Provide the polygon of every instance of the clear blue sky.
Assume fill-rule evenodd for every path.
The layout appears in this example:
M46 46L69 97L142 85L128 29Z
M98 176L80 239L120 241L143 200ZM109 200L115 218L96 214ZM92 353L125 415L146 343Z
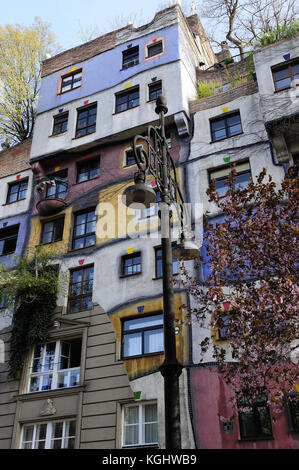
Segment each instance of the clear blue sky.
M51 28L56 37L56 41L60 44L63 50L68 49L83 42L80 36L80 27L84 32L87 28L97 26L101 35L121 26L115 25L121 19L130 19L134 26L138 26L152 20L156 11L164 8L169 5L169 0L53 0L13 0L7 1L1 0L0 25L20 23L26 25L32 24L35 16L38 16L44 21L51 23ZM183 1L183 7L191 3ZM190 15L190 7L186 10Z

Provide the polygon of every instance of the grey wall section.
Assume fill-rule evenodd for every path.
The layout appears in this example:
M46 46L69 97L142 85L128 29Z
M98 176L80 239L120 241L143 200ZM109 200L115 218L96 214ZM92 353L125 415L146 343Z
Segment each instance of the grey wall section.
M4 355L5 363L0 363L0 449L7 449L11 448L17 401L15 397L18 391L18 382L13 380L8 380L8 369L7 360L10 349L10 335L11 327L3 329L0 333L0 341L3 341L5 346L5 353Z
M19 382L11 380L7 381L8 371L7 362L0 365L0 449L19 448L22 425L61 419L77 419L76 447L84 449L112 449L117 447L117 435L116 431L118 403L124 400L128 401L134 398L123 362L118 360L116 354L116 342L113 327L104 310L99 305L94 305L93 310L81 312L75 314L55 315L56 325L51 331L50 336L51 341L82 335L81 385L74 387L31 393L27 393L30 363L29 358L24 367L24 373ZM5 361L9 359L9 339L11 327L1 331L0 337L5 343ZM55 408L55 414L47 416L43 415L48 399L51 399Z

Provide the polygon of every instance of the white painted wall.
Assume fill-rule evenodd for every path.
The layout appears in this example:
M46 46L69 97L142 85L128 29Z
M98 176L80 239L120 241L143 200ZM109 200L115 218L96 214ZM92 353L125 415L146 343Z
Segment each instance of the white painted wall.
M0 218L4 219L8 217L17 215L28 211L30 202L32 187L32 180L33 176L31 170L25 170L12 175L6 176L0 179ZM25 179L28 178L28 185L26 199L15 202L14 203L6 204L7 196L8 194L9 184ZM20 175L19 179L16 178L17 175Z

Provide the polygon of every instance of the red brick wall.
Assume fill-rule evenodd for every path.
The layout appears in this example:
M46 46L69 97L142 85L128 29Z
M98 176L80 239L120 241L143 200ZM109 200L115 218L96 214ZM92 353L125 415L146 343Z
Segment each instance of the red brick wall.
M17 173L30 168L29 161L32 138L31 138L6 150L0 151L0 178L13 174Z

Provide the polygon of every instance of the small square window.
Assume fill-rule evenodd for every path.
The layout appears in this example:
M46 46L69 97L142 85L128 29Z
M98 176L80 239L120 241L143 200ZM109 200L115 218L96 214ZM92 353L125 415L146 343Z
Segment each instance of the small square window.
M60 93L63 93L72 90L81 86L82 78L82 69L81 69L66 75L62 77L61 82L61 88Z
M124 276L130 276L141 273L141 254L140 252L132 254L123 256L122 258L121 275Z
M273 79L276 91L278 91L290 88L292 85L292 81L299 81L299 61L297 60L277 67L273 67L272 70Z
M129 109L139 105L139 86L122 93L116 94L116 105L115 112L117 113L128 110Z
M160 96L162 95L162 82L160 81L158 82L156 82L149 84L149 101L151 101L155 100Z
M124 69L137 65L139 62L139 46L135 46L137 47L132 47L122 52L122 68Z
M147 57L149 58L162 53L163 51L163 45L162 41L158 41L147 46Z
M67 130L68 120L68 113L64 113L56 116L54 116L53 130L52 135L56 135L64 132Z
M47 221L43 221L42 224L42 231L41 244L52 243L57 241L62 240L63 236L64 221L64 217L60 217L60 218L53 220Z
M243 133L240 114L241 113L237 112L236 113L230 114L223 117L217 118L210 121L212 139L212 143L213 142L234 136Z
M133 149L129 149L125 151L125 162L124 167L136 165L136 161Z
M218 169L214 169L209 172L209 176L210 184L212 183L212 180L215 180L215 184L216 190L219 193L220 197L224 197L228 188L227 183L228 177L234 167L228 166ZM234 189L236 189L240 186L243 190L247 187L250 181L251 176L251 171L249 162L246 162L235 165L235 169L237 173L234 184Z
M158 445L158 423L157 402L148 402L148 403L124 405L122 411L122 443L123 447L145 445Z
M99 158L97 159L90 160L79 162L77 168L77 183L79 183L98 177L100 174L100 162Z
M0 256L15 252L17 243L18 233L19 229L19 225L15 225L17 226L14 226L3 229L0 230Z
M151 354L163 353L164 349L163 324L163 314L149 316L126 320L123 321L122 338L122 347L123 345L122 354L123 358L126 358Z
M9 184L7 199L6 203L12 203L26 198L27 191L28 185L28 179L24 179L26 180L19 181L12 183Z
M89 134L95 131L96 129L97 106L97 104L93 104L93 105L79 109L77 112L77 119L76 132L75 136L77 137L81 137Z

